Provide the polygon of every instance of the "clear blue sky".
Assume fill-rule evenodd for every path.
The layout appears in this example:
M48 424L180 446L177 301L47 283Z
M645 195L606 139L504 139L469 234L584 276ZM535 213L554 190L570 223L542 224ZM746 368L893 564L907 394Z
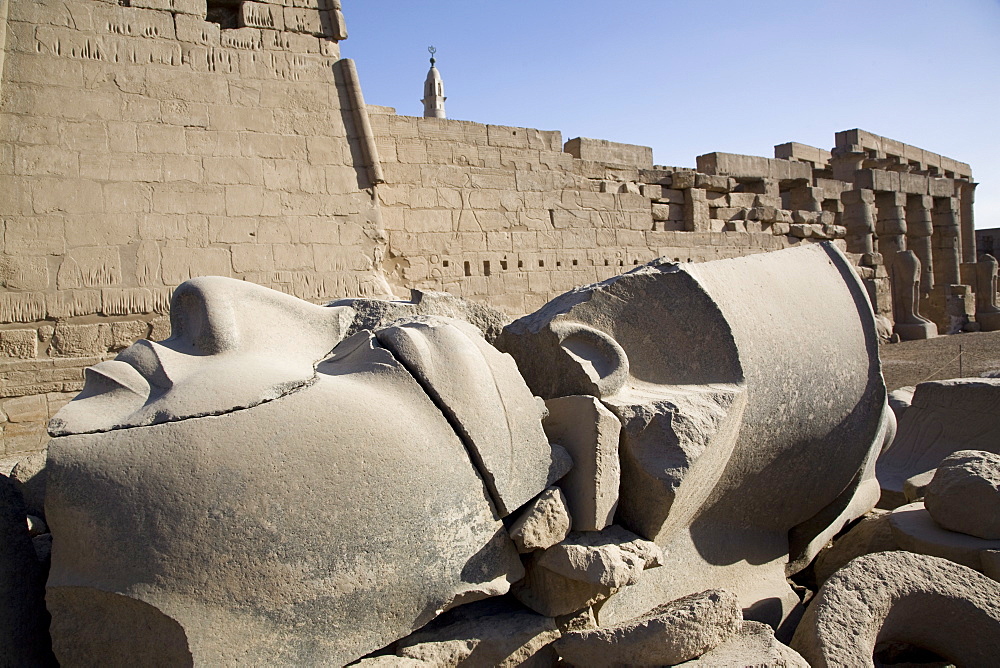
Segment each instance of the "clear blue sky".
M342 56L356 59L368 103L397 107L399 114L421 115L422 84L428 67L427 45L437 46L438 66L445 80L449 118L562 131L564 140L581 136L652 146L657 164L694 166L696 155L717 151L772 156L774 144L794 141L830 149L837 131L858 127L969 163L977 182L976 227L1000 226L1000 0L759 0L640 0L617 2L589 0L342 0L351 38L342 44Z

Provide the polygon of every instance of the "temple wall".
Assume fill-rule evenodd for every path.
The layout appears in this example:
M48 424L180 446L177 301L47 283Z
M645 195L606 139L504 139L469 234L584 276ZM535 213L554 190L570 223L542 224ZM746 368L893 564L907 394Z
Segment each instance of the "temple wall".
M172 288L191 276L214 274L243 278L312 299L380 292L373 270L375 249L382 245L376 214L357 156L354 125L343 85L335 71L343 29L340 13L306 0L291 7L246 2L234 20L245 27L226 29L206 20L205 0L133 0L131 8L94 0L14 0L8 4L0 109L0 364L0 454L35 449L45 441L44 417L82 386L82 369L143 337L163 338L170 331L166 316Z

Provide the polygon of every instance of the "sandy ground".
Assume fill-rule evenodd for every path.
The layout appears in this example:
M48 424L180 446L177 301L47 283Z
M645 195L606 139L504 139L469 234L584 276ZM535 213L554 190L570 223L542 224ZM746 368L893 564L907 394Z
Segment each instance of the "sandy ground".
M1000 331L988 332L964 333L920 341L911 341L880 345L880 354L887 389L892 390L902 386L915 385L923 381L965 377L979 377L983 372L995 371L1000 372Z

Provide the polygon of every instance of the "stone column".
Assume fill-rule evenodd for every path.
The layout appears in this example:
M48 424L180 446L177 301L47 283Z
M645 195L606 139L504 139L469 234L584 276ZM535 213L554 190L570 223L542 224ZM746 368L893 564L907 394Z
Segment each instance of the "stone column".
M977 253L974 220L974 204L975 190L979 183L964 181L956 181L956 190L960 200L960 216L962 251L962 262L977 262Z
M960 274L961 252L959 245L960 234L959 219L959 206L957 198L951 197L935 198L933 216L933 238L932 242L935 285L942 286L961 284Z
M830 162L834 179L854 184L855 172L861 169L863 163L867 156L859 147L855 146L849 147L838 147L833 149Z
M874 206L875 199L874 192L870 190L858 189L845 191L841 195L841 200L844 204L843 223L848 232L846 239L848 252L861 254L874 252L875 213Z
M922 295L928 295L934 286L932 251L933 220L932 216L933 198L926 195L911 195L907 197L906 222L907 247L915 253L921 264L920 289Z
M685 227L686 231L698 232L706 232L711 231L710 212L705 189L691 187L684 190L685 200L684 210L685 220Z

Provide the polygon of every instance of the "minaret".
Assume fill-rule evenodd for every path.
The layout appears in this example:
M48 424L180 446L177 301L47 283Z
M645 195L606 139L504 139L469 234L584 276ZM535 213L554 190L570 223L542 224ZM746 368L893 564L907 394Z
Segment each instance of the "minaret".
M444 95L444 90L443 81L439 72L435 65L436 61L434 57L436 53L436 48L432 46L427 49L431 55L430 62L431 66L426 78L424 88L424 98L421 100L424 105L424 117L442 118L446 118L446 115L444 103L447 98Z

